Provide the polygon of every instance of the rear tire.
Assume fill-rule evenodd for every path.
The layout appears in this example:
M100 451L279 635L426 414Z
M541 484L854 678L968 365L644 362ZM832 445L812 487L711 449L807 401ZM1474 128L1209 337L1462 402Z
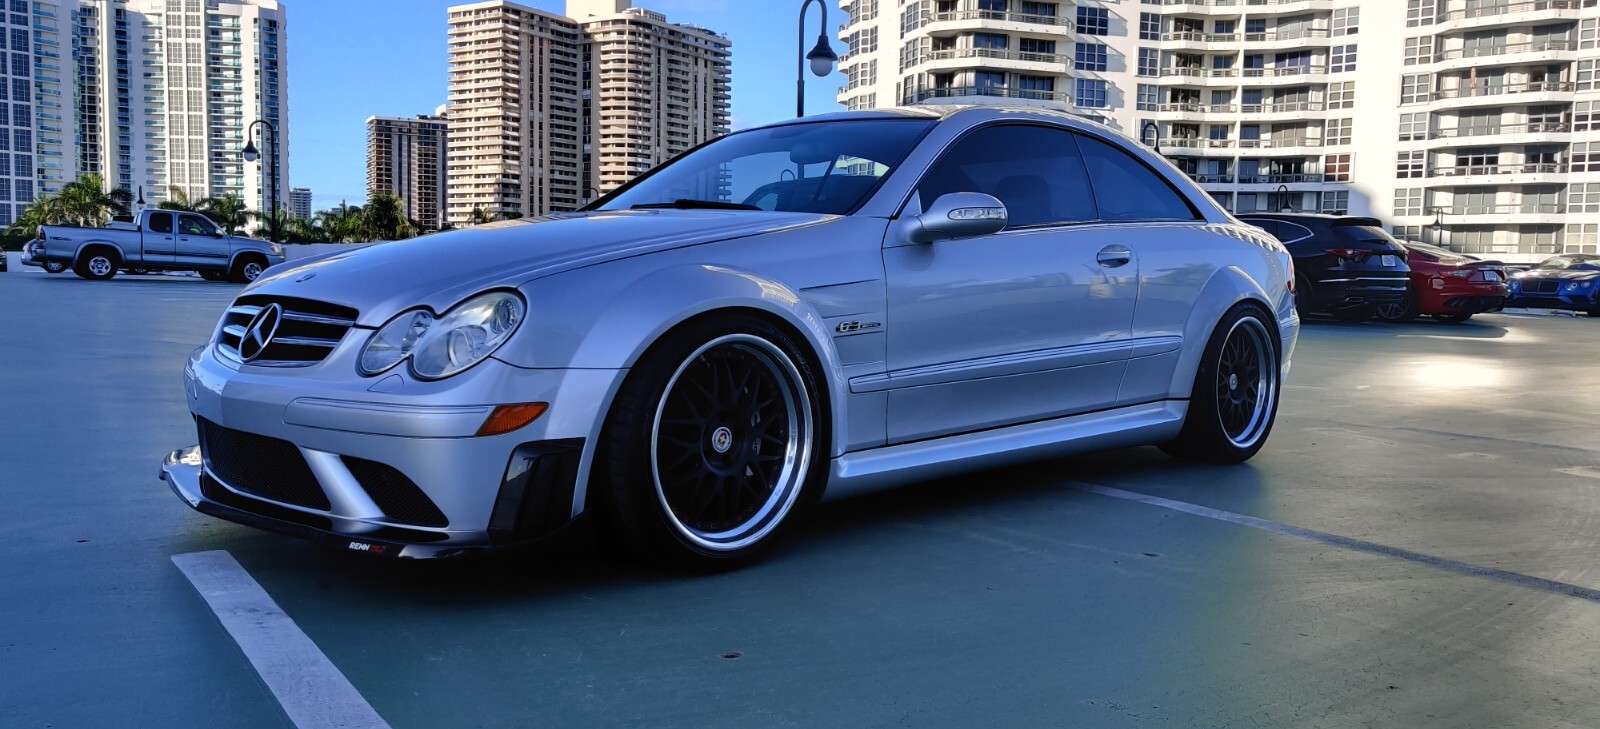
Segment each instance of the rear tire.
M1472 318L1473 313L1459 313L1457 314L1436 314L1432 316L1437 322L1448 324L1456 324L1464 322Z
M1361 304L1336 308L1331 311L1332 316L1338 321L1346 323L1363 323L1373 316L1374 309L1372 305Z
M727 570L748 564L769 550L822 485L830 440L822 392L809 355L786 332L749 314L694 321L648 351L630 372L607 418L596 463L596 493L603 493L621 539L639 558L670 568L700 572Z
M1182 431L1175 440L1160 446L1167 453L1176 457L1222 464L1236 464L1248 460L1263 447L1275 422L1281 378L1278 340L1271 316L1258 304L1246 302L1235 306L1220 321L1202 354Z
M69 267L69 263L58 261L46 261L41 265L44 271L51 274L58 274L66 271Z
M120 261L118 256L113 252L104 248L92 248L80 254L73 267L74 272L81 277L89 280L102 281L109 280L116 275Z
M1380 305L1374 308L1373 315L1379 320L1391 323L1409 323L1415 321L1420 315L1420 304L1415 294L1408 292L1403 301L1391 304Z

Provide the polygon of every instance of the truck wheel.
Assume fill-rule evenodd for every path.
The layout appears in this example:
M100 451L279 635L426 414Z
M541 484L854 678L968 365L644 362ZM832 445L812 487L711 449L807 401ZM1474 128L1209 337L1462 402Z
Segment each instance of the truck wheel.
M67 270L69 266L66 262L56 261L47 261L42 264L43 271L52 274L58 274Z
M228 280L234 283L250 283L256 280L267 268L267 263L262 257L251 255L246 255L239 258L228 275Z
M74 265L74 272L82 278L100 281L109 280L115 276L120 262L116 254L104 248L96 248L83 252Z

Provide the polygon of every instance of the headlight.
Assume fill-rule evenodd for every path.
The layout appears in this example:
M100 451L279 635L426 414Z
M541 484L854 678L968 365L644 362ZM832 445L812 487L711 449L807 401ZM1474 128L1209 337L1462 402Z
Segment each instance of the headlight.
M270 247L270 253L275 256L283 256L285 252L281 244L273 243Z
M477 296L458 305L441 317L421 309L404 312L389 322L371 338L361 353L360 372L369 376L384 372L409 358L412 373L421 380L443 379L465 370L486 358L511 336L524 318L525 304L520 296L508 291L496 291Z

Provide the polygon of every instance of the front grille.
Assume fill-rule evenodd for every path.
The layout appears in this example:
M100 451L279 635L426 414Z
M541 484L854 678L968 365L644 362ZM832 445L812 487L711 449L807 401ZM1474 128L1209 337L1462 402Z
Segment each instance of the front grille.
M447 518L413 481L396 469L385 464L342 455L343 462L373 501L390 520L419 526L444 527L448 524Z
M298 298L254 295L241 297L225 312L217 341L218 349L225 355L238 362L259 366L294 367L311 365L321 361L336 347L359 317L355 309L328 303ZM275 304L281 311L277 325L263 349L254 338L248 343L245 338L252 324L263 311Z
M197 418L202 451L207 464L216 477L234 489L272 501L320 510L329 510L330 502L298 448L289 442L226 428L202 418Z
M1557 279L1527 279L1522 282L1521 288L1524 292L1529 293L1549 294L1558 293L1561 285L1561 281Z

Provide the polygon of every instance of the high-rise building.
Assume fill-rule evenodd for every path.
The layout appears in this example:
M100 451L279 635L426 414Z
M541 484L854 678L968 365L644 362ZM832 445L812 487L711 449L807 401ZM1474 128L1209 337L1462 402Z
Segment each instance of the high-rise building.
M1516 261L1535 260L1559 251L1594 252L1600 244L1600 58L1597 0L1183 0L1022 2L1018 0L920 0L896 5L877 0L842 0L849 17L839 32L849 48L842 62L848 81L838 99L850 109L934 102L1036 104L1082 113L1149 141L1159 138L1162 152L1227 207L1238 212L1287 209L1378 216L1405 238L1443 243L1464 252Z
M293 218L305 220L309 220L313 215L313 197L312 190L308 188L295 187L290 189L288 193L288 211Z
M380 193L393 195L401 200L406 215L419 223L424 230L438 230L444 226L443 194L446 188L445 161L447 157L447 122L440 116L419 116L415 118L368 117L367 122L367 192L369 196Z
M565 16L499 0L449 8L450 90L448 120L447 221L458 226L475 220L573 210L648 168L729 129L729 42L725 37L703 29L669 23L663 15L631 6L629 0L569 0Z
M71 120L72 97L69 84L63 94L64 82L70 83L72 68L70 48L63 54L63 42L70 37L70 28L64 27L60 5L53 0L6 0L0 3L0 227L8 225L42 193L53 193L72 177L73 162L62 155L73 143L74 127Z
M283 192L289 176L286 49L287 37L286 7L276 0L58 0L68 13L73 52L77 57L75 88L68 88L67 105L76 107L75 172L102 174L109 183L140 189L150 205L165 199L175 186L192 199L236 194L255 210L269 210L274 187ZM257 162L246 162L242 156L252 122L260 119L276 126L276 139L260 124L250 136L261 156Z

